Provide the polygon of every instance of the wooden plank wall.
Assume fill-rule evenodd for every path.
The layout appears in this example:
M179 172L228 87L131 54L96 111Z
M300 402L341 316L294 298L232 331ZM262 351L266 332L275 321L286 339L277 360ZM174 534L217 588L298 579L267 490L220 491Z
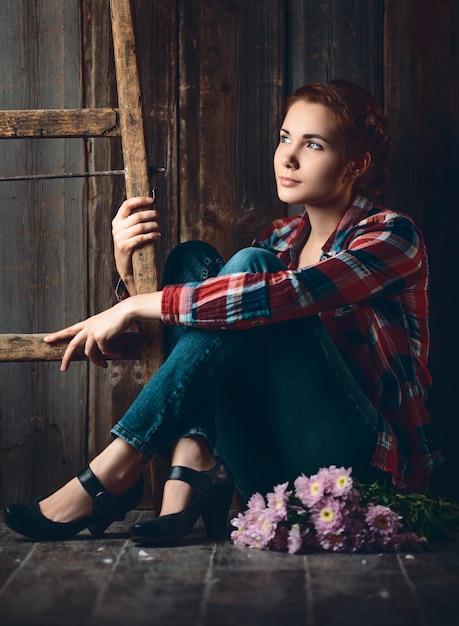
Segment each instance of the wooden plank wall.
M222 1L218 0L135 0L138 46L151 165L167 169L154 178L162 220L161 260L177 241L205 237L227 256L250 242L264 224L287 210L276 201L272 164L284 94L303 83L341 77L357 81L381 97L392 120L395 148L386 200L393 207L411 213L425 230L432 265L432 368L436 382L433 412L450 461L440 479L443 487L453 489L459 475L454 442L459 436L454 393L455 372L447 357L458 350L458 331L453 316L458 304L458 256L453 239L459 220L452 188L458 172L458 62L456 41L459 18L456 0L431 3L425 0L329 0ZM5 183L0 198L0 272L3 296L0 307L0 332L45 332L112 304L115 277L109 224L124 195L121 178L92 179L90 183ZM109 440L109 425L120 416L141 388L138 363L112 362L107 372L78 362L63 376L55 364L0 364L0 426L1 472L0 503L53 489ZM107 106L117 103L107 0L43 0L33 3L5 0L0 7L0 108ZM59 168L66 172L77 167L108 169L123 167L118 139L96 139L61 145L59 140L41 140L38 148L27 140L0 142L0 175Z
M85 187L74 181L47 180L36 182L0 182L0 285L0 332L46 332L87 314L87 216ZM45 491L58 480L61 473L68 475L77 471L86 453L87 367L75 367L68 377L60 375L58 365L45 363L0 364L0 462L1 500L21 498ZM70 0L66 2L3 2L0 6L0 108L79 108L81 104L79 50L79 5ZM2 140L0 147L0 175L42 174L85 171L85 154L83 140L37 139Z

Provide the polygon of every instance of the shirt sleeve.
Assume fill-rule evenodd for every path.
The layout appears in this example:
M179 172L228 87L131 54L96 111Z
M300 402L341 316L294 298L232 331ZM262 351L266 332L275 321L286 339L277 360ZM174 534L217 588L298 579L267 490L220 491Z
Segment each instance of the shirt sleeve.
M336 252L330 251L330 256L317 264L303 269L289 269L276 273L239 273L219 276L200 283L190 283L165 287L162 300L162 319L165 324L198 326L203 328L240 329L297 318L369 301L373 298L414 287L426 263L425 250L419 231L407 216L391 213L385 213L364 219L347 233L341 250Z

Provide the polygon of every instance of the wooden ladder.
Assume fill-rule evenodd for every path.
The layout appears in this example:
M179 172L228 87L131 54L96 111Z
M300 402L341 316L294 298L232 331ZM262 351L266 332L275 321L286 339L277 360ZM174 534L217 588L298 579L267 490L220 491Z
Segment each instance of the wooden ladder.
M144 195L151 196L150 175L146 146L140 84L136 55L136 46L132 10L130 0L110 0L110 6L118 100L118 108L39 110L16 110L0 111L0 138L53 138L121 137L124 166L124 173L127 198ZM119 338L117 348L126 359L141 358L144 380L148 381L163 361L160 321L142 324L140 335L129 333ZM44 334L0 334L0 362L39 361L57 361L61 359L68 342L63 342L53 345L46 344L43 340ZM136 251L133 256L134 279L137 293L147 293L156 290L158 285L157 261L154 244L149 244ZM75 360L85 360L85 356L82 351L76 355Z

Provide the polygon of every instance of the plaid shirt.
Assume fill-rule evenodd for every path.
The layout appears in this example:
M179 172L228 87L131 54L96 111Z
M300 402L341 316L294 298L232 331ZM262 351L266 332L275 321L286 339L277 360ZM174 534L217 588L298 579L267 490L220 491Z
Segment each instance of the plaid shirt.
M425 247L421 234L408 216L388 210L359 195L342 218L335 231L323 247L320 263L301 269L297 268L299 255L310 231L308 214L277 220L267 227L252 245L273 251L286 265L287 270L276 273L238 273L211 278L201 283L165 286L162 301L162 321L170 325L191 325L204 328L241 329L311 315L318 314L365 392L384 419L372 462L374 466L391 474L396 488L425 489L431 469L442 460L441 452L434 447L428 408L431 379L427 366L429 345L428 312L428 266Z

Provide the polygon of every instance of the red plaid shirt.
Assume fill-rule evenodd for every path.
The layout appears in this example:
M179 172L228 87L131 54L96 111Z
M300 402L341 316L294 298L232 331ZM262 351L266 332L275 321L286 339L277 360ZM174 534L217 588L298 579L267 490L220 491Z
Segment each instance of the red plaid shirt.
M385 425L379 435L372 463L376 467L391 474L397 488L425 489L431 469L442 460L442 454L434 447L428 407L431 379L427 366L429 346L428 311L428 263L422 236L409 217L374 204L362 197L357 197L324 247L320 263L298 269L298 257L310 230L308 214L277 220L267 227L253 245L271 250L286 264L287 270L276 273L239 273L211 278L201 283L165 286L162 301L162 321L170 325L190 325L205 328L240 329L311 315L318 314L362 387L384 419Z

